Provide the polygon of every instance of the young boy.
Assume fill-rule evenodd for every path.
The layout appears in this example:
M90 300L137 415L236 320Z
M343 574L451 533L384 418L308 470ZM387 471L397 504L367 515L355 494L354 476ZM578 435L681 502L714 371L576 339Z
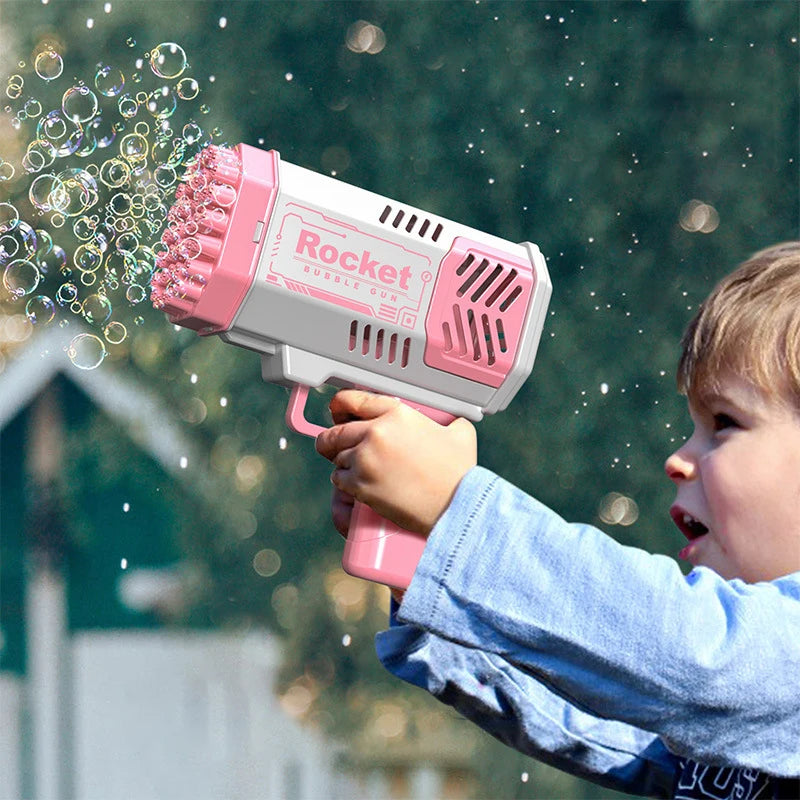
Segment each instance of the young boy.
M393 674L423 688L512 747L566 771L624 792L659 797L745 800L800 797L800 263L800 242L790 242L756 253L716 287L686 331L678 373L678 388L687 395L695 432L666 462L665 468L678 493L669 514L688 541L680 555L694 566L686 577L671 559L622 546L589 525L571 524L499 477L477 466L475 429L463 419L442 428L391 398L354 391L339 392L330 403L335 425L317 439L317 450L334 463L334 523L344 533L353 496L369 504L386 517L430 537L407 592L394 594L392 628L377 635L378 656Z

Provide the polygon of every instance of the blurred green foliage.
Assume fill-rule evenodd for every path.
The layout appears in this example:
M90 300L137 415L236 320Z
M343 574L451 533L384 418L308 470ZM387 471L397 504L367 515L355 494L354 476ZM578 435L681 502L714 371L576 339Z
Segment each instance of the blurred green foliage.
M479 424L480 460L572 519L594 522L625 543L672 554L680 539L666 516L672 493L660 465L688 430L683 401L675 395L673 374L681 331L715 281L753 250L798 235L798 11L795 2L698 0L647 2L182 2L114 0L109 14L100 2L2 2L0 6L0 39L9 75L46 40L57 43L66 65L59 91L103 62L126 64L161 41L177 41L185 50L209 112L197 119L220 140L278 149L284 159L510 239L535 241L547 256L555 291L534 373L506 412ZM287 433L283 420L287 390L261 383L257 356L173 328L153 309L117 303L114 314L131 332L100 369L116 366L134 371L167 401L205 448L208 469L224 498L217 521L180 527L184 557L202 564L208 586L189 616L196 622L241 626L266 625L284 634L290 644L282 685L313 687L305 716L338 735L351 736L367 723L370 704L394 695L407 704L410 692L385 678L372 653L371 634L384 615L337 606L335 562L342 547L328 520L328 469L308 441ZM540 767L482 738L481 797L612 797ZM117 472L140 468L127 440L100 418L75 425L70 441L85 482L77 489L102 501ZM613 491L635 500L639 515L631 525L604 524L599 515L603 499ZM369 21L385 33L385 47L373 55L347 48L348 32L357 20ZM708 233L686 230L686 204L695 199L714 207L720 222ZM256 573L253 557L263 549L278 553L281 568L268 578ZM0 121L0 146L12 150L16 139L6 117ZM193 520L193 500L174 498L178 516ZM24 200L24 175L6 189ZM114 458L103 458L113 436ZM7 300L4 314L20 312Z

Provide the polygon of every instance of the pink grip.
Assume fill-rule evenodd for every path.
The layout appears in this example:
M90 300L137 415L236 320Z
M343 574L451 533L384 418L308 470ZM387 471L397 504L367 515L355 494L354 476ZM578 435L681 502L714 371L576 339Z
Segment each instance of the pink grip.
M401 589L408 587L425 546L426 538L420 534L408 531L383 518L368 506L356 501L350 524L342 561L343 568L348 574ZM303 413L309 388L300 384L293 386L286 414L287 424L291 430L313 437L317 436L326 429L307 421ZM452 415L438 409L403 400L407 404L440 424L447 425L456 418Z
M379 515L367 505L356 501L341 564L348 574L404 590L408 586L427 542L424 536L402 529Z

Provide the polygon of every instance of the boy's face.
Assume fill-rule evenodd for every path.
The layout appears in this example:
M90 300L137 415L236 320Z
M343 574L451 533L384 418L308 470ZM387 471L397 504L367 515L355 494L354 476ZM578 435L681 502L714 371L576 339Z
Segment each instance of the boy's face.
M726 374L720 382L720 391L705 399L701 407L688 406L695 427L692 437L666 460L665 470L677 488L676 501L669 512L690 543L679 554L694 566L707 566L726 579L740 578L750 583L772 579L800 570L800 414L768 396L737 376Z

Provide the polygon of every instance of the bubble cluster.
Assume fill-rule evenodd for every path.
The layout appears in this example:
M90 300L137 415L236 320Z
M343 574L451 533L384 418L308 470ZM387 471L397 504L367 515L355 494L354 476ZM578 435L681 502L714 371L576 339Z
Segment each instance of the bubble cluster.
M11 127L0 139L0 304L12 313L22 313L31 325L41 327L57 322L64 328L76 317L93 331L76 335L65 352L74 365L89 370L101 364L110 348L126 340L129 328L114 315L145 301L161 246L158 242L177 188L203 148L222 136L218 129L208 130L195 117L210 110L201 101L201 84L192 76L186 51L174 42L163 42L138 55L136 40L129 38L131 62L123 65L100 61L85 79L69 78L69 67L55 46L43 44L28 67L20 61L16 72L6 78L2 124Z

